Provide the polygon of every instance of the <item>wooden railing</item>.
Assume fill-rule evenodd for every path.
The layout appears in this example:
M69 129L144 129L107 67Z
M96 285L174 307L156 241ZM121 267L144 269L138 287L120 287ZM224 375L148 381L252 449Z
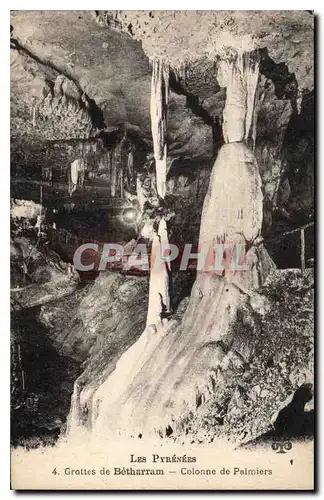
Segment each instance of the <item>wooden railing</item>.
M301 245L300 256L300 260L302 273L304 273L306 268L305 261L305 230L310 227L315 225L313 220L312 222L311 222L293 230L287 231L278 236L274 238L268 239L264 239L263 243L267 243L281 240L282 239L289 235L300 232L300 241Z

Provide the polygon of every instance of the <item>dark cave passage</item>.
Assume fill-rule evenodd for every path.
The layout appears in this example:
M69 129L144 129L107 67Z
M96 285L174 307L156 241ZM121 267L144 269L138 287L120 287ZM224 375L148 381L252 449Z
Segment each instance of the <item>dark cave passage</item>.
M12 356L11 363L11 402L12 406L11 425L11 441L14 446L25 444L30 447L49 444L53 445L65 426L69 410L74 381L80 373L80 365L74 360L61 354L58 348L53 346L48 332L38 319L39 309L17 310L11 315L11 326L12 330L11 347Z

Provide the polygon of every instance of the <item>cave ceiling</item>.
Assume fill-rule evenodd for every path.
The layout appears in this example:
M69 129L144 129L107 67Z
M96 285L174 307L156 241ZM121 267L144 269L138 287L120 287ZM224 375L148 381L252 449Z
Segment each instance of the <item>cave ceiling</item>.
M205 12L201 11L175 12L157 12L92 11L11 11L11 126L12 150L34 150L54 141L84 141L94 139L103 133L110 134L117 130L130 130L144 142L148 150L152 149L149 109L151 77L150 58L155 54L164 58L170 66L170 99L168 111L168 145L170 158L212 159L214 154L215 126L221 120L226 94L218 80L218 62L222 55L236 47L239 39L251 50L252 45L260 50L260 64L263 86L273 86L272 98L264 100L266 108L259 114L266 118L259 128L264 136L267 116L270 129L276 121L285 130L290 117L288 110L294 109L313 89L312 47L313 39L313 16L307 11L283 12L263 19L262 11L249 15L243 12ZM186 28L194 22L193 30ZM251 39L252 25L255 30Z

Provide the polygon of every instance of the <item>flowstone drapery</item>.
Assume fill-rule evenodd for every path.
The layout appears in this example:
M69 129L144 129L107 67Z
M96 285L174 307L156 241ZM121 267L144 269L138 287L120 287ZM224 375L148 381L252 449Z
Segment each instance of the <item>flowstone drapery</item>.
M202 213L199 246L206 245L213 248L215 244L240 245L245 263L244 270L227 269L221 275L204 268L198 272L187 309L180 323L172 319L163 320L163 312L169 308L167 263L163 263L158 272L151 266L147 327L139 339L119 360L114 371L95 393L92 401L93 431L102 437L113 436L117 434L136 436L158 432L163 435L167 427L173 428L189 412L195 412L198 406L213 396L218 367L225 359L226 354L220 341L228 335L237 319L237 312L247 301L252 288L258 287L271 267L271 262L260 242L262 218L262 196L260 175L253 151L248 145L255 115L254 104L255 91L258 78L258 67L256 53L238 55L234 62L222 62L224 83L227 88L223 127L225 142L219 152L212 171ZM158 229L153 237L152 258L168 240L165 220L161 218Z
M168 84L169 74L168 69L161 59L154 58L152 64L151 97L151 105L150 109L151 117L151 124L156 173L156 184L157 192L160 198L164 199L166 192L167 160L167 146L166 142L167 128L167 111L169 82ZM168 263L162 262L164 251L168 243L168 238L167 225L163 216L159 222L158 229L154 231L151 254L149 302L147 321L147 326L161 322L163 313L169 313L170 309L170 296L169 283L170 267Z
M161 198L165 198L166 188L167 158L167 110L168 102L169 82L168 84L169 74L168 69L161 59L154 58L152 62L151 98L150 106L151 124L153 143L154 155L156 167L156 181L158 194Z

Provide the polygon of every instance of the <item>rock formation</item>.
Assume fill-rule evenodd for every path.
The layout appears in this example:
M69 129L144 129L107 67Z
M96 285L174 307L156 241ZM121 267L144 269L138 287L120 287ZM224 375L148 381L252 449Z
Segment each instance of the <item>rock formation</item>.
M18 325L13 350L17 371L20 418L32 418L26 409L29 380L21 319L21 308L50 339L51 348L74 364L67 387L57 391L64 399L52 422L46 413L46 429L63 430L68 419L68 436L78 436L82 429L102 437L148 435L210 441L224 434L239 444L268 433L275 418L311 380L311 314L302 294L311 302L313 243L314 138L313 41L313 16L307 11L241 11L128 11L13 11L11 17L11 96L12 242L13 306ZM99 246L111 241L129 249L137 243L148 245L150 256L150 269L129 268L122 262L100 274L96 266L99 257L90 257L95 265L92 272L77 274L72 268L74 250L90 240ZM181 248L190 242L192 253L208 250L205 264L179 271L178 261L170 264L166 256L169 243ZM285 328L277 355L271 328L278 308ZM49 396L44 389L38 402L45 414ZM302 310L293 321L289 301ZM264 363L265 389L258 375ZM275 290L282 290L284 300L277 296ZM297 231L303 226L304 241ZM20 382L24 372L24 392Z

